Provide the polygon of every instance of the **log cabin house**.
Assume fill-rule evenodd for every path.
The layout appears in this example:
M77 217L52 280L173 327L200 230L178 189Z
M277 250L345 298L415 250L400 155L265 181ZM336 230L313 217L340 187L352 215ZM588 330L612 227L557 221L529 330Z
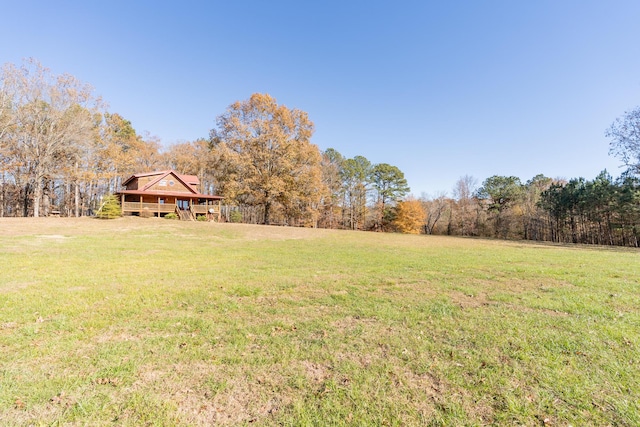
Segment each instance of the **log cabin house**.
M200 183L198 177L193 175L180 175L173 170L153 172L135 174L121 184L126 188L115 193L120 197L121 206L123 215L152 216L160 217L170 213L176 213L181 220L195 220L197 216L204 215L210 220L221 220L221 196L200 194L198 187Z

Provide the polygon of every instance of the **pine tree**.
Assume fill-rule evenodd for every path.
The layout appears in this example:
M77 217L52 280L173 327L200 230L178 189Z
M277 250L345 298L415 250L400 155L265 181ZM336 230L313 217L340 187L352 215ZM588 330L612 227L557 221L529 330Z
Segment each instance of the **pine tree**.
M120 205L118 199L115 195L107 195L103 200L102 205L98 211L95 217L102 219L113 219L121 216L122 214Z

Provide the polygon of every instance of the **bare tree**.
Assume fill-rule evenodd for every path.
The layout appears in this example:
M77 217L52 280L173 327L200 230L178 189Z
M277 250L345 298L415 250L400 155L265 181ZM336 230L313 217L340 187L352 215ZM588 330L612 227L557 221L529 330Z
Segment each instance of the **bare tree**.
M629 167L629 170L636 174L640 174L640 106L633 110L625 112L621 118L617 118L605 133L607 137L611 138L610 149L610 153L621 159L625 165Z
M464 236L475 235L477 232L477 215L478 205L474 196L478 182L473 176L465 175L457 181L453 190L453 196L455 200L454 207L455 212L451 214L455 217L455 222L460 234Z
M26 168L29 178L26 184L33 189L33 216L38 217L41 213L41 206L46 180L52 178L60 168L60 161L73 158L78 146L92 140L95 123L93 114L97 112L100 106L100 100L94 96L92 88L68 74L54 75L37 61L28 59L20 68L10 64L5 65L0 76L3 92L0 97L3 101L1 120L5 123L0 131L3 146L14 154L22 156L20 167Z
M445 192L441 192L432 197L426 194L423 194L420 199L425 212L424 225L424 230L425 234L434 234L436 226L446 212L449 205Z

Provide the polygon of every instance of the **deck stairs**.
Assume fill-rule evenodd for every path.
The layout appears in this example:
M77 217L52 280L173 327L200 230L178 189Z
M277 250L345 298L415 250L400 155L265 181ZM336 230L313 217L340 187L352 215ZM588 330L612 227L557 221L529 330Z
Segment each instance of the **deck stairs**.
M193 213L189 210L183 210L176 207L175 211L178 216L180 220L187 221L191 221L195 220Z

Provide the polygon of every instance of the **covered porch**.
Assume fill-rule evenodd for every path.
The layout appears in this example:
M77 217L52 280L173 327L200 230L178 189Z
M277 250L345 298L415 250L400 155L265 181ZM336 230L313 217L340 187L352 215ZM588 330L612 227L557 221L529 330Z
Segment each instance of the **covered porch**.
M196 220L199 215L205 216L209 220L214 220L219 222L221 219L221 197L217 196L200 195L192 196L188 194L180 195L172 195L126 194L134 192L120 192L122 215L150 216L162 217L170 213L174 213L178 215L180 219L187 220Z

